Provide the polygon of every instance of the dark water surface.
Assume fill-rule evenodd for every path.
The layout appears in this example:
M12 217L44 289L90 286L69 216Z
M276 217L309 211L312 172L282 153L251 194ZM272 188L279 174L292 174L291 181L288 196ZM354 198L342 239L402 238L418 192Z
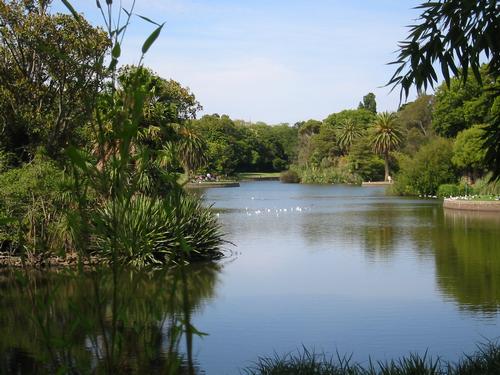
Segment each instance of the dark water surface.
M247 182L239 188L211 189L204 192L207 203L214 205L228 238L237 246L228 246L235 254L217 265L200 265L182 268L174 272L122 273L118 276L122 308L116 325L121 343L116 353L124 370L141 373L165 370L174 359L186 373L234 374L262 355L294 351L303 345L329 354L352 353L355 360L365 362L369 359L381 360L427 350L451 361L474 351L477 343L500 338L500 216L444 210L438 200L417 200L385 196L383 188L371 187L290 185L273 182ZM52 359L89 372L99 369L106 357L102 332L108 332L113 323L109 299L112 294L109 272L75 277L64 275L30 275L29 282L6 272L0 274L0 352L3 371L28 366L20 373L28 373L40 363ZM61 338L57 342L46 345L46 336ZM209 335L196 335L193 327Z

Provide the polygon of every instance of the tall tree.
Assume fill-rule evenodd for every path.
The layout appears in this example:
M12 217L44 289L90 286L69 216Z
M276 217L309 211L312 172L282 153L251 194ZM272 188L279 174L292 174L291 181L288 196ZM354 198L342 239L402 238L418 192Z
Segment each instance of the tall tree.
M385 112L378 114L373 123L373 137L371 142L374 151L382 156L383 156L385 165L385 181L388 181L389 173L389 160L390 152L398 148L402 141L402 134L397 121L397 117L395 113Z
M371 93L366 94L363 98L362 102L359 103L358 108L359 109L365 109L375 114L377 113L376 97L375 94Z
M71 15L51 14L48 10L51 1L43 0L14 0L0 3L0 130L2 134L0 146L16 154L20 160L29 161L37 147L44 146L51 157L57 157L70 141L74 143L83 125L90 119L97 95L101 87L105 73L102 62L110 44L106 35L103 31L93 27L81 17L77 19Z

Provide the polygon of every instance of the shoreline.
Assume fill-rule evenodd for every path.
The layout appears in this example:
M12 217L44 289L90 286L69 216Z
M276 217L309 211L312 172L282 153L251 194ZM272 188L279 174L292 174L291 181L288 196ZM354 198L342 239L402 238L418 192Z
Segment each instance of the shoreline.
M202 188L223 188L240 187L240 186L239 182L201 182L197 183L188 183L184 186L187 188L193 189Z
M476 200L478 201L470 200L465 200L445 198L443 201L443 208L457 210L477 211L490 212L496 212L500 214L500 201L486 201Z

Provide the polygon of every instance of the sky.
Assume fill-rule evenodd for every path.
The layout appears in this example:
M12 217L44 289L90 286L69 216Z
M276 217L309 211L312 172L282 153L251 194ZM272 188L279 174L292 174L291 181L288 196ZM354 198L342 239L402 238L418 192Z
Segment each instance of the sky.
M397 44L406 38L409 26L418 16L418 11L412 8L420 4L419 0L189 0L136 0L134 13L142 15L165 25L160 37L147 54L144 63L162 77L175 80L190 88L205 109L198 115L215 113L226 114L235 119L273 124L287 122L291 124L312 118L322 120L332 113L355 107L369 91L375 93L379 112L397 110L399 103L399 91L385 87L395 68L386 64L396 59ZM138 63L142 44L155 27L135 16L125 37L120 64ZM94 0L72 0L72 5L95 25L103 25L102 18ZM53 0L53 11L66 11L60 0ZM122 0L122 6L128 8L133 0Z

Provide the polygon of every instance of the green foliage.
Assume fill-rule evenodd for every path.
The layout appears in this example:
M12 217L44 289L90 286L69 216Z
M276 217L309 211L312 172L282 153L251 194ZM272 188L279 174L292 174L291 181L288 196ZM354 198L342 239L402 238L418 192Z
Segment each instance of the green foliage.
M61 250L66 250L71 243L71 238L65 227L65 220L64 211L68 206L64 199L65 188L64 184L63 173L55 164L42 155L38 155L33 161L18 168L12 169L0 174L0 217L9 217L16 220L8 224L0 226L0 249L16 252L24 250L32 257L50 252L54 254Z
M372 126L371 133L372 137L371 142L374 152L383 156L385 164L385 181L387 181L389 177L389 157L390 153L398 148L402 142L402 133L395 113L384 112L377 115Z
M479 86L489 86L492 82L494 86L484 91L485 96L464 104L463 114L450 107L450 121L436 121L442 125L440 131L445 135L455 134L469 125L476 123L487 123L485 139L486 157L489 168L493 173L494 178L500 178L500 113L499 108L500 89L497 84L500 77L500 42L498 41L499 15L497 1L481 0L465 5L460 0L444 0L439 2L427 1L418 7L423 11L417 23L412 26L407 40L401 43L399 57L393 64L399 65L387 85L401 86L401 96L408 97L410 88L414 84L419 91L438 82L435 65L439 66L444 77L447 87L452 88L452 74L458 77L465 88L470 80L469 76L473 75ZM468 100L466 92L462 95L450 95L450 101L462 100L461 96ZM486 118L471 120L470 119L485 112L485 108L489 108ZM480 65L484 56L486 58L487 68L481 69ZM486 70L489 82L484 82L483 78ZM447 118L447 112L442 111L443 118ZM451 127L452 122L460 128Z
M437 191L437 196L439 197L446 198L453 197L464 196L468 193L467 190L466 185L456 184L444 184L440 185ZM470 188L469 190L469 194L471 192Z
M109 13L105 20L110 37L113 41L112 56L115 60L111 67L113 79L105 93L98 98L95 120L91 123L94 143L90 148L69 148L66 153L70 161L72 177L72 197L77 207L70 213L76 248L81 257L97 256L110 262L114 268L119 264L129 264L141 267L156 263L167 263L171 261L185 262L198 258L211 258L221 256L217 249L222 241L218 225L213 213L203 208L197 198L187 198L179 183L175 160L189 170L197 161L192 155L203 148L197 137L183 122L193 117L199 106L192 94L175 82L162 79L144 67L126 67L118 73L116 67L118 57L116 36L129 21L123 26L116 24L111 15L111 3L107 3ZM161 30L162 24L157 27L144 43L142 59ZM129 17L132 12L124 11Z
M32 158L37 148L43 145L51 157L60 157L68 143L82 143L81 131L90 119L97 95L101 87L106 72L101 63L109 47L109 40L103 31L93 27L81 17L77 19L71 15L55 14L48 11L50 1L37 0L29 1L14 0L0 3L0 54L2 58L0 65L0 110L2 114L4 126L0 147L15 154L19 160L28 161Z
M331 114L323 122L334 127L340 126L343 121L350 119L353 123L357 124L363 128L367 128L373 121L375 117L375 113L364 108L360 109L352 109L344 110L340 112Z
M333 127L326 125L322 125L319 130L318 134L315 134L310 137L310 145L312 152L308 160L309 164L317 167L322 166L328 166L334 163L335 158L341 155L341 151L337 136L337 131Z
M475 181L474 190L476 194L485 195L500 196L500 180L492 178L492 173L489 173L482 178Z
M297 130L286 125L270 126L264 123L246 123L239 120L233 121L226 115L204 115L200 120L191 121L191 126L207 144L207 165L204 171L225 175L231 175L237 172L262 171L268 172L275 171L280 171L286 168L291 161L296 156Z
M312 137L320 132L322 126L322 122L314 119L311 119L295 124L298 128L299 141L298 144L298 159L297 161L299 166L307 165L310 161L311 156L314 150L314 147L312 141Z
M434 102L434 97L430 95L421 95L414 101L403 105L398 112L398 120L404 132L404 143L402 146L402 151L408 154L413 154L432 137L434 132L431 125L432 117L432 113Z
M460 131L470 128L473 124L485 123L488 117L492 103L492 98L488 91L494 88L495 81L491 76L486 74L486 67L481 67L482 85L473 77L469 76L465 84L460 77L455 77L451 79L449 87L444 83L436 90L433 117L433 126L437 134L447 137L455 137Z
M452 160L453 164L459 168L470 171L477 171L483 169L485 166L485 157L486 151L484 147L484 126L477 125L462 131L458 134L454 143Z
M337 132L338 136L338 143L341 148L344 152L348 152L350 150L351 146L355 140L363 135L363 131L364 129L357 124L350 118L345 118L347 119L342 120L338 126Z
M319 354L304 348L296 353L291 353L281 356L277 354L273 357L260 357L255 364L245 369L243 373L249 375L307 375L311 374L320 375L412 375L416 374L429 375L467 375L477 374L492 375L500 372L500 345L493 342L478 346L478 351L471 355L467 355L456 364L450 363L440 359L433 359L427 356L427 352L423 355L413 354L396 360L375 362L370 361L366 367L351 360L351 356L344 356L328 357L324 354Z
M192 196L171 194L168 199L161 199L140 195L129 201L123 199L117 202L108 202L92 216L97 235L93 250L96 255L103 256L107 259L117 256L120 262L140 267L152 264L183 260L213 259L221 257L222 253L219 249L223 242L220 226L212 212L201 204L198 198ZM112 231L116 225L121 230L115 235Z
M400 43L400 53L397 60L392 63L398 66L388 85L401 85L401 95L408 97L410 88L414 83L418 89L426 89L438 81L434 63L441 68L442 73L448 86L452 75L459 75L459 67L464 68L463 82L467 81L469 67L477 80L481 83L480 68L481 55L485 55L489 62L489 72L497 78L500 74L500 44L498 40L498 5L495 1L485 0L480 0L464 5L462 1L456 0L444 0L439 2L427 1L418 6L422 11L417 23L410 27L410 32L406 40Z
M384 179L384 160L377 155L373 153L369 137L366 135L357 139L353 144L347 157L350 169L361 177L365 181L380 181Z
M443 184L452 183L456 182L456 173L453 165L451 161L453 153L452 144L448 139L436 138L423 147L412 157L403 155L399 155L400 172L396 175L393 187L394 192L403 195L418 195L431 196L436 195L439 186Z
M363 97L363 101L359 103L358 108L359 109L364 109L369 111L375 114L377 113L376 97L374 93L369 92L371 93L369 93Z
M301 168L298 170L301 182L309 184L361 184L362 180L360 176L352 172L351 171L345 159L341 159L336 165L325 167L316 167L314 166Z
M300 178L298 173L294 170L292 169L290 170L289 170L281 172L280 177L280 181L284 183L298 183L300 182Z

